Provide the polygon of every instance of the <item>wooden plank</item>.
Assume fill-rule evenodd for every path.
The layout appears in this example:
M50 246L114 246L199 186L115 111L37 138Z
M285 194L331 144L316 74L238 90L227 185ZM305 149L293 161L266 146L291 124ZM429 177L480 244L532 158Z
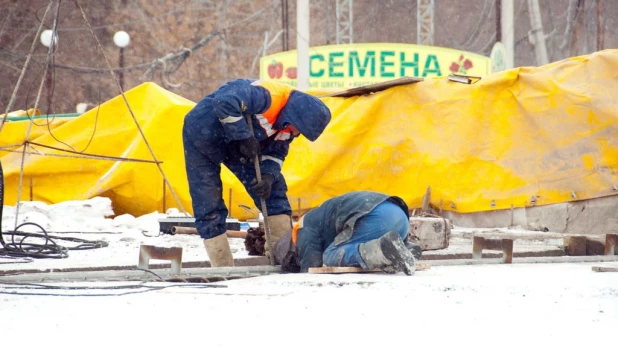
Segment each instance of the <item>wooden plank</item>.
M331 97L348 97L369 94L375 92L382 91L392 87L403 85L411 84L420 82L424 80L423 78L411 77L404 77L387 81L369 85L350 89L321 96L318 98Z
M592 269L592 271L597 272L618 272L618 266L593 266Z
M362 268L358 267L314 267L308 269L308 273L321 274L331 274L354 273L370 273L383 272L380 270L366 270ZM426 263L416 263L415 265L416 271L422 271L430 269L432 267Z

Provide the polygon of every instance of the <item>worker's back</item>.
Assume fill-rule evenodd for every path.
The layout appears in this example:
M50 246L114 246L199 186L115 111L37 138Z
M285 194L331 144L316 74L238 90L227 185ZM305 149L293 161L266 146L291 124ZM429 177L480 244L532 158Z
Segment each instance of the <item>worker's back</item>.
M407 215L408 213L407 206L404 201L399 198L385 194L369 191L358 191L349 193L327 200L317 208L310 211L303 217L303 226L311 228L319 231L322 237L324 247L334 241L338 244L346 240L350 237L356 221L371 211L378 205L387 200L391 200L402 208Z

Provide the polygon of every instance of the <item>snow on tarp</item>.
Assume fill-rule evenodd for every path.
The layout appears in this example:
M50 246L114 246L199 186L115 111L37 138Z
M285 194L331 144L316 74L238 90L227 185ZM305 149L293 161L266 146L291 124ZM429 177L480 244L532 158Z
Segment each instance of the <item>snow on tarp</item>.
M332 121L318 140L312 143L301 137L294 142L283 168L289 187L288 194L294 209L315 207L328 198L352 191L367 189L402 196L411 208L419 206L428 185L432 187L431 204L447 210L470 212L566 202L617 194L618 140L618 50L607 50L585 56L575 57L540 67L517 68L490 75L471 85L450 82L444 77L393 88L369 95L345 98L323 97L333 114ZM49 203L103 196L112 198L115 212L137 215L163 209L163 179L154 164L107 161L30 155L25 161L22 200L30 195L29 178L33 179L32 198ZM150 83L145 83L127 92L126 96L157 158L185 208L192 213L185 172L181 133L184 115L196 104ZM90 144L98 111L94 109L53 129L56 138L87 153L151 160L151 156L132 119L122 97L117 97L102 105L99 111L96 131ZM227 169L222 168L223 196L226 201L232 189L232 216L243 219L250 216L238 204L253 205L241 184ZM7 182L6 204L15 204L21 157L19 153L7 153L2 158ZM68 149L48 134L41 134L35 142ZM24 131L20 121L5 125L3 134ZM176 207L169 190L166 194L166 207ZM60 152L38 147L39 152L59 154Z

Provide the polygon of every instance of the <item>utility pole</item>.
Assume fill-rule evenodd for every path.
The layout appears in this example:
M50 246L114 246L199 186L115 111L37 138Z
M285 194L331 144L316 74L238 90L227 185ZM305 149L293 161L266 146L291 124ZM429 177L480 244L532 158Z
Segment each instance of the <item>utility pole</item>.
M417 44L422 45L434 45L434 17L435 5L434 0L417 0Z
M604 44L603 36L605 35L605 27L604 16L602 15L603 11L603 0L597 0L597 35L596 50L599 51L603 50Z
M537 65L541 66L549 63L548 58L546 44L545 40L546 38L543 32L543 28L541 19L539 3L538 0L528 0L528 7L530 15L531 30L529 34L532 40L535 47Z
M289 49L289 30L288 7L288 0L281 0L282 22L282 51L288 51Z
M309 0L297 0L297 77L297 88L301 90L305 90L309 88L309 47L310 31L309 19L310 15Z
M500 31L501 41L505 48L504 65L505 69L510 69L514 67L514 7L513 0L496 0L501 2L500 4L501 14L500 12L501 29Z
M336 0L336 44L344 44L353 43L353 0Z

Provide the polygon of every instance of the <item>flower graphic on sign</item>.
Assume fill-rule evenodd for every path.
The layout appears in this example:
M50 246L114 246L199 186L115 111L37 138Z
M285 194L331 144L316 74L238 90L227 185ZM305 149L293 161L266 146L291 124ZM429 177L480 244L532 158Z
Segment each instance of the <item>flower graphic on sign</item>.
M467 70L471 69L474 65L470 59L464 57L464 55L460 55L459 60L456 62L452 62L451 67L450 65L449 69L451 72L456 73L466 74Z

